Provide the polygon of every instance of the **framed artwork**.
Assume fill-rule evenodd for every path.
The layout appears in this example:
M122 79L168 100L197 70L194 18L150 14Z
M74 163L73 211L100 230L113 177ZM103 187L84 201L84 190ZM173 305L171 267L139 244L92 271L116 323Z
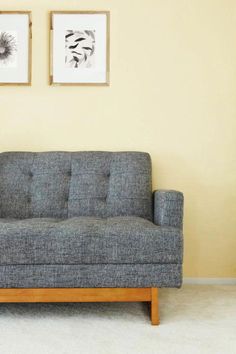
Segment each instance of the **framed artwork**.
M31 49L32 31L31 12L17 11L0 11L0 85L31 85Z
M69 85L109 85L109 31L110 19L109 12L105 11L87 11L69 12L53 11L50 15L50 35L51 40L50 59L50 84Z

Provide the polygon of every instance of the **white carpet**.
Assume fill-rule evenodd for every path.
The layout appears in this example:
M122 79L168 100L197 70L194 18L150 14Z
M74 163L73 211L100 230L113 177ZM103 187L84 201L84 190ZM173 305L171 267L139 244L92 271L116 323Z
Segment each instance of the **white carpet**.
M151 326L146 303L66 304L0 304L0 354L69 354L73 353L84 354L147 354L160 353L203 354L207 353L218 354L236 354L236 286L195 286L185 285L181 290L165 289L160 290L160 306L161 326Z

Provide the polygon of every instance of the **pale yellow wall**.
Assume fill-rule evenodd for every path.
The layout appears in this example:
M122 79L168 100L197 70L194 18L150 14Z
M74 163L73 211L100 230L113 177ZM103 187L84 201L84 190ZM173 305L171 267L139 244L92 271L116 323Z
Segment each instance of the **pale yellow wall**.
M185 277L236 277L236 84L236 0L53 0L0 0L0 10L33 10L33 84L32 88L16 87L0 87L0 150L141 150L150 152L153 160L154 187L178 189L185 193ZM48 10L111 10L111 87L48 87Z

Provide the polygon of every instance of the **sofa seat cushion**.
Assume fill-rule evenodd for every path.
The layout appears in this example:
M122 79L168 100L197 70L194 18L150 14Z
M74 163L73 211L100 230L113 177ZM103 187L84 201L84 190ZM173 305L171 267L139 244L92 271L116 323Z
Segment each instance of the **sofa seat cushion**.
M76 217L68 219L37 218L20 220L14 219L0 219L0 265L35 264L107 264L178 263L182 263L182 232L176 228L168 227L160 227L145 219L138 217L111 217L107 219L91 217Z

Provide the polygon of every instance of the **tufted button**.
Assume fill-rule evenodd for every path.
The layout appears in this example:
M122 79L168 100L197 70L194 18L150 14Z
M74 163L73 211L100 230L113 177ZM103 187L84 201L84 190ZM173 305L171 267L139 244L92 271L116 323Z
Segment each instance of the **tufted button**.
M67 176L70 177L71 177L72 173L71 170L67 172Z
M110 176L110 172L108 172L107 175L108 179Z
M65 202L68 203L69 199L69 197L65 197Z
M30 170L29 175L29 177L32 178L33 176L33 174Z
M27 199L27 203L31 203L31 197L28 197Z

